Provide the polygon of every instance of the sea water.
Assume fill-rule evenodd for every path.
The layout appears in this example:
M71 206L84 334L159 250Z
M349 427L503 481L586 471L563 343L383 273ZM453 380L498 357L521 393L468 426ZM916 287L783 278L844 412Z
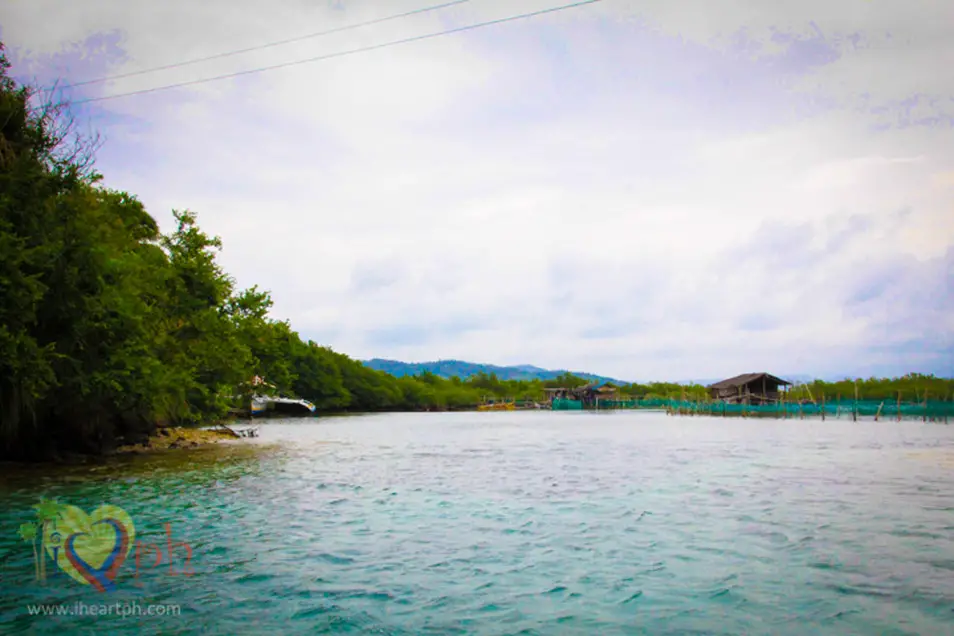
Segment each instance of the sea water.
M0 633L315 634L940 634L954 631L954 427L921 422L776 420L667 417L664 413L495 412L450 414L395 414L265 421L259 438L238 444L125 458L88 466L3 468L0 494ZM79 582L47 558L45 582L36 582L34 546L17 535L21 525L36 519L34 506L42 495L91 513L106 503L122 508L133 524L128 553L105 592Z

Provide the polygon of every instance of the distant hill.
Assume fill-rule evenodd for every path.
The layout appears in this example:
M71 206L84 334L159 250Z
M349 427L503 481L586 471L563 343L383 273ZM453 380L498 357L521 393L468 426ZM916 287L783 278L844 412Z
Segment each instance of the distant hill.
M418 375L424 372L429 372L444 378L457 377L465 379L482 372L489 374L494 373L500 380L550 380L569 372L576 376L593 381L607 381L620 384L626 383L612 378L593 374L560 370L549 370L531 365L502 366L454 360L441 360L428 362L412 363L375 358L361 362L369 367L399 377L410 375Z

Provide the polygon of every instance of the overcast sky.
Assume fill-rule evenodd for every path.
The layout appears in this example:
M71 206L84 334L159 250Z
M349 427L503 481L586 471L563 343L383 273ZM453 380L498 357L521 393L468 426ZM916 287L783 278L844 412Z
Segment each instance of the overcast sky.
M589 371L630 380L712 378L753 371L824 376L954 372L954 6L950 0L604 1L567 11L228 80L78 105L76 114L107 139L97 162L108 186L134 192L169 231L172 209L194 209L204 229L224 239L223 264L242 286L259 285L273 292L275 317L289 319L302 335L357 358L381 357L415 361L449 358ZM0 23L17 78L41 83L95 79L281 40L437 4L443 0L164 0L0 0ZM68 89L77 101L332 53L555 6L570 0L472 0L442 10L205 63Z

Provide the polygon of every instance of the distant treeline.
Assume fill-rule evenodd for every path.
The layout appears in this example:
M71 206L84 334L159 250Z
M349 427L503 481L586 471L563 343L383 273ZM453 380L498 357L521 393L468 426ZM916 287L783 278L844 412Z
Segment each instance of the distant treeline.
M299 336L287 322L269 319L270 294L257 288L239 289L215 260L221 241L202 232L192 212L175 211L176 227L170 234L161 234L156 221L133 195L103 187L92 166L92 147L72 133L67 112L55 106L32 106L31 92L11 79L0 43L0 340L0 459L54 458L70 452L100 453L122 443L141 441L160 424L202 424L225 418L231 409L248 405L251 377L262 376L279 392L309 399L320 412L465 409L491 398L542 401L547 386L580 386L588 381L568 374L550 381L502 381L492 375L445 379L430 374L396 378ZM927 390L932 397L950 394L952 381L921 377L862 382L864 395L892 396L901 389L907 399ZM621 391L632 396L705 396L704 387L659 383L623 385ZM849 394L854 385L812 386L812 391Z
M941 378L930 375L912 373L898 378L889 378L847 379L835 382L827 382L818 380L790 388L790 394L793 398L817 401L854 400L857 396L857 400L896 400L900 398L903 402L942 401L951 401L954 397L954 379Z

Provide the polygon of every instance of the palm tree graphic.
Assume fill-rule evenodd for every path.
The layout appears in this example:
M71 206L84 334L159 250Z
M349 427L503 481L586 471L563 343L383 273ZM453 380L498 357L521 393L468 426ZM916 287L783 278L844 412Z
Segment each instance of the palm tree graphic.
M41 497L40 502L32 508L36 510L37 522L23 524L20 528L20 536L25 541L29 541L33 544L36 577L38 581L46 581L46 547L47 529L50 525L55 531L56 520L63 506L58 502ZM36 544L36 537L39 533L40 539L40 548L38 554Z
M31 522L21 524L19 528L19 535L22 540L32 544L34 559L34 568L36 580L40 580L39 566L40 562L38 556L36 545L37 527L35 523Z

